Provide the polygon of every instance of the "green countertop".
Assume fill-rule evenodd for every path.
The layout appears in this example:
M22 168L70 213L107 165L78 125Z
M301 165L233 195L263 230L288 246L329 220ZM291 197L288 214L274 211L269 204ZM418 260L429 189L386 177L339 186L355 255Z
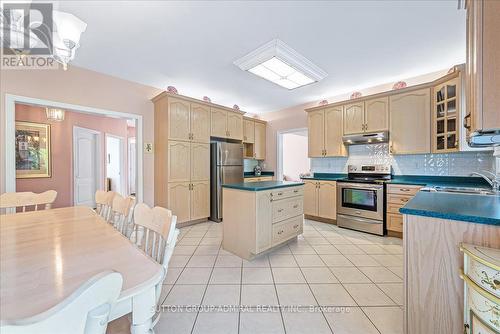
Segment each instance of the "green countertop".
M262 181L258 182L237 183L231 184L225 184L221 187L248 191L259 191L275 189L280 188L290 187L303 185L304 183L300 182L282 181Z

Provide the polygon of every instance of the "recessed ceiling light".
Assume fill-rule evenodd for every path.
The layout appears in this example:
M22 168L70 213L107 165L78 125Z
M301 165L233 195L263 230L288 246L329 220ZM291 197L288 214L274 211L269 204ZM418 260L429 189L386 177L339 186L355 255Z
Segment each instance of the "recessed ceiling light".
M288 89L292 89L320 81L328 74L309 60L298 53L279 39L274 39L250 53L234 62L240 69L250 72L258 76Z

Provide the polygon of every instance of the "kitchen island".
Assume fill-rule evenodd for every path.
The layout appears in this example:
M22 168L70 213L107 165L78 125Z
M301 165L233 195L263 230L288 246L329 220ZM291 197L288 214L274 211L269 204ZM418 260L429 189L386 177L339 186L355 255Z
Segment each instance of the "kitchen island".
M463 255L460 251L460 244L464 243L493 248L500 249L500 196L456 194L441 192L427 192L419 191L400 211L404 216L404 268L405 302L405 334L438 333L464 333L464 283L460 277L460 272L464 268Z
M303 233L303 183L299 182L273 181L263 181L259 182L230 184L223 185L223 237L222 248L243 258L249 260L262 253L271 250Z

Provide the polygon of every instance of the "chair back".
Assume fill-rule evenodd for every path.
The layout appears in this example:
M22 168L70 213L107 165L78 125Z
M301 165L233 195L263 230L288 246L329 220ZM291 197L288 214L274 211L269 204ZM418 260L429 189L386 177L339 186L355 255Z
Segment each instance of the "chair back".
M123 281L121 274L117 272L107 271L93 277L85 283L59 304L37 315L24 319L12 321L8 321L0 323L0 332L3 334L49 333L54 334L64 333L83 334L104 334L106 331L110 311L120 294Z
M22 208L22 212L25 212L27 207L33 207L35 211L37 211L42 208L45 209L50 209L52 204L55 200L57 196L57 192L53 190L49 190L42 193L24 192L15 192L5 193L0 195L0 209L13 209Z
M114 196L115 196L115 192L109 191L108 192L101 190L97 190L95 194L96 210L97 213L106 220L108 220L110 215L110 212Z
M133 240L139 248L140 248L157 262L161 264L166 268L172 254L177 239L178 231L175 227L177 219L170 210L160 207L151 208L143 203L135 205L134 214L134 225Z
M110 216L109 221L116 229L126 236L129 237L132 228L130 226L131 221L130 217L130 213L135 203L135 198L131 197L127 197L125 198L118 194L115 194L112 203Z

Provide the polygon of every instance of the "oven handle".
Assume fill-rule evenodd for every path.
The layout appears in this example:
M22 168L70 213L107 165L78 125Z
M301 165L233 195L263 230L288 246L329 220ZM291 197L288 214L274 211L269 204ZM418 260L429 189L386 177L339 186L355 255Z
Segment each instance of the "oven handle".
M337 216L342 218L356 221L364 223L377 224L383 224L383 221L379 220L363 218L353 216L349 216L341 214L337 214Z
M348 183L340 185L341 188L350 188L363 189L374 190L378 190L383 189L383 185L373 185L361 184L351 183Z

